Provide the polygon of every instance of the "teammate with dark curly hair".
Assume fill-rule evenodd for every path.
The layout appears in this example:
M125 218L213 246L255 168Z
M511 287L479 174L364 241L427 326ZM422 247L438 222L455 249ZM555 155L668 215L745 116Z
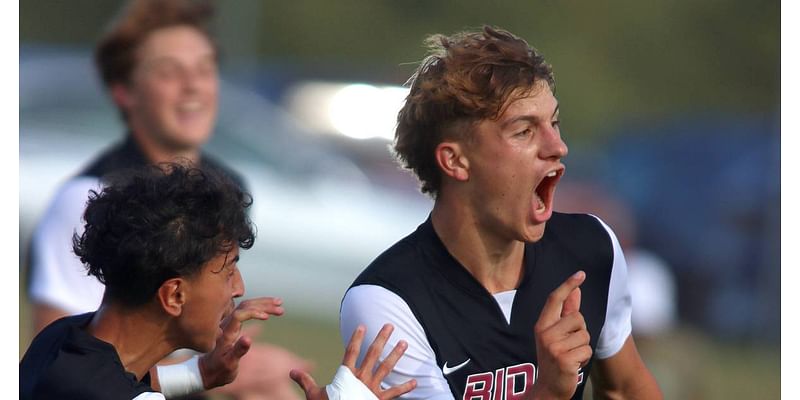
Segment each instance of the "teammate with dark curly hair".
M254 319L266 320L271 315L283 315L281 299L266 297L247 300L235 306L233 300L244 295L244 283L237 265L240 248L249 249L254 243L254 231L245 211L251 203L250 196L223 175L179 164L162 164L115 176L102 191L92 193L84 214L85 231L73 237L74 249L91 274L103 282L107 289L98 311L60 319L46 327L33 341L20 363L20 399L162 399L163 382L151 382L150 371L158 361L177 349L186 348L206 353L196 362L177 365L171 374L158 373L159 379L177 374L189 379L189 383L170 392L173 397L227 384L235 378L240 360L252 346L252 340L240 334L243 321ZM307 372L296 370L290 374L304 390L308 399L316 400L393 398L414 388L413 381L384 390L379 383L402 355L406 345L401 342L381 364L376 361L391 332L391 326L386 326L373 344L375 348L358 369L355 362L365 329L356 328L342 367L327 390L318 388Z
M507 31L487 26L480 30L428 37L429 53L409 81L410 92L398 116L394 149L399 162L418 176L422 191L436 199L430 216L418 229L380 255L354 282L341 303L341 327L343 334L362 322L372 334L387 321L397 326L395 340L407 339L410 350L383 383L391 385L414 377L420 386L407 399L581 399L590 373L596 398L661 398L658 386L641 359L631 336L631 304L624 257L614 234L600 219L589 215L570 215L553 212L554 190L565 169L561 161L568 149L561 137L558 100L554 97L554 74L542 55L524 40Z
M246 182L224 162L203 151L202 147L212 136L218 112L220 78L219 73L220 52L213 34L214 2L209 0L128 0L117 16L105 29L95 46L94 59L98 75L122 118L125 131L118 142L103 151L59 187L34 231L30 245L27 295L31 303L32 331L37 332L56 319L95 310L101 303L105 288L95 277L84 273L80 260L72 253L72 232L82 232L81 218L90 191L104 187L108 175L120 170L182 158L190 159L197 167L225 173L245 188ZM291 368L312 369L312 363L283 348L261 341L255 342L241 365L243 372L236 381L215 390L217 394L238 398L252 398L255 392L264 398L301 399L287 375ZM174 363L187 356L186 351L170 356L166 364ZM141 296L132 292L128 296Z
M215 174L172 165L167 172L155 166L133 173L125 171L109 178L110 185L98 192L90 191L89 205L84 213L85 229L82 235L75 234L73 240L75 253L87 267L89 274L94 275L106 288L105 295L109 300L130 306L138 306L149 300L164 280L180 276L194 277L210 259L224 253L226 261L239 259L234 254L237 248L249 249L253 245L255 237L246 209L252 202L250 196L240 190L236 184ZM164 175L155 180L151 175Z

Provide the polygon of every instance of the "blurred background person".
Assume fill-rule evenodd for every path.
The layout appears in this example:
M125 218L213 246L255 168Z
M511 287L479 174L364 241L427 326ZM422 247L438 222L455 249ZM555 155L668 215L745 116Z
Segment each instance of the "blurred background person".
M104 288L96 278L89 275L71 249L72 232L81 231L81 218L90 190L98 190L107 175L125 169L182 158L225 174L244 187L242 178L221 162L202 152L201 148L211 136L217 116L218 90L217 64L219 56L208 27L213 10L209 2L175 0L136 0L129 3L100 41L95 50L95 62L100 75L128 130L120 142L99 155L82 171L62 185L36 229L31 244L30 295L33 306L34 330L38 331L55 319L96 309L103 297ZM216 390L240 398L289 399L298 397L288 376L291 368L310 369L308 362L280 347L255 343L248 356L242 360L240 377L232 383ZM247 335L258 335L258 330L251 329Z

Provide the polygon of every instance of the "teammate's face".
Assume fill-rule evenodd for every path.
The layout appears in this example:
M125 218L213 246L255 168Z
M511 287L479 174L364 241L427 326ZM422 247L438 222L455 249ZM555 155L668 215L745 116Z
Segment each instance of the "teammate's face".
M569 151L560 136L558 104L549 87L541 81L528 96L512 102L497 120L483 120L476 125L473 139L466 143L465 152L469 161L469 179L470 201L481 227L502 238L530 242L539 240L543 235L546 221L552 216L554 191L558 181L563 174L564 166L560 161Z
M131 82L123 88L126 93L122 106L126 111L130 128L149 138L167 150L189 150L197 148L207 141L214 126L218 104L218 75L214 48L203 33L189 26L175 26L152 31L135 53L136 63L131 75Z
M217 338L221 333L220 322L234 310L234 298L244 295L244 284L237 263L240 249L236 248L227 253L222 253L206 263L198 275L187 280L188 289L181 318L181 324L189 343L187 347L203 352L207 352L213 349Z

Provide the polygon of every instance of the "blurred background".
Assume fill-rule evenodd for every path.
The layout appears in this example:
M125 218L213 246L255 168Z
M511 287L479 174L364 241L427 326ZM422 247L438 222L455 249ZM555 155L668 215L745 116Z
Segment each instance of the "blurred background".
M341 359L342 348L337 325L339 301L354 277L378 254L424 221L432 203L418 192L416 180L394 164L389 149L394 120L406 91L401 87L424 54L423 37L489 24L504 28L530 41L554 67L564 137L570 148L566 174L557 192L556 210L590 212L603 218L618 234L628 257L634 301L634 332L645 359L669 398L698 399L777 398L780 394L780 220L779 3L748 0L574 2L398 1L312 1L276 2L243 0L218 3L215 31L222 50L220 116L213 139L205 149L242 173L256 200L251 214L259 230L255 248L243 254L241 264L249 295L283 296L288 315L268 322L262 336L316 362L316 380L326 383ZM97 77L91 59L92 45L123 3L109 0L54 2L20 1L20 357L30 340L31 331L25 294L26 252L31 233L58 185L81 169L94 155L122 137L123 125Z

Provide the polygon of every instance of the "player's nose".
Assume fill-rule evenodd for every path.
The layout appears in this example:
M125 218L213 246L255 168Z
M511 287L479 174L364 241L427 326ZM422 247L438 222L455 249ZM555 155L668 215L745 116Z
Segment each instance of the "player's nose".
M240 272L238 268L236 268L234 275L233 287L233 291L232 296L235 298L244 296L245 290L244 283Z

